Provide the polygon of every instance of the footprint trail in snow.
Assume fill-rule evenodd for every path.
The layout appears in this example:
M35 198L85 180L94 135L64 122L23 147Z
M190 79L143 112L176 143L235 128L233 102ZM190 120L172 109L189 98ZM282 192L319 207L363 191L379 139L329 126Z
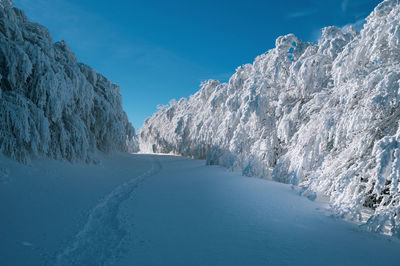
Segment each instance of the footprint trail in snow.
M161 170L161 164L155 159L152 165L151 169L123 184L116 188L109 194L97 205L93 208L89 215L86 223L82 230L76 236L72 243L57 256L55 265L59 266L84 265L88 266L93 265L104 265L115 257L120 250L120 245L127 234L127 231L121 227L118 217L119 209L123 202L129 199L135 189L146 178L154 175Z

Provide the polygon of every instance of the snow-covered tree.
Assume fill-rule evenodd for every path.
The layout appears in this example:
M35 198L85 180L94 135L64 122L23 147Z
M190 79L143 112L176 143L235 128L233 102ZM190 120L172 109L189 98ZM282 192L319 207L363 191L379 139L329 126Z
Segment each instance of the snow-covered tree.
M126 151L134 136L135 132L121 106L120 88L86 65L77 62L76 58L64 41L53 43L50 33L45 27L29 21L22 11L12 6L12 1L6 0L0 0L0 152L14 159L27 163L31 158L45 156L60 159L91 161L96 152Z
M204 82L200 91L190 97L164 107L146 121L138 136L141 151L179 154L196 158L206 158L209 164L219 164L242 172L246 175L264 177L301 186L303 194L312 198L327 197L338 214L362 222L369 229L400 236L400 126L399 86L400 82L400 7L397 0L387 0L380 3L367 18L362 30L358 32L352 27L339 28L331 27L324 28L318 44L301 41L292 34L280 37L276 41L276 47L255 59L253 63L239 67L227 84L212 80Z

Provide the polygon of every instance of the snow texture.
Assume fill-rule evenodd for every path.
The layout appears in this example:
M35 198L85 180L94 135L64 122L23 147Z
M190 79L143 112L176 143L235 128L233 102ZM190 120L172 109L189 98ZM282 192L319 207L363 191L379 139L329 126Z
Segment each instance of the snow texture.
M210 164L219 164L234 170L241 170L245 175L269 178L282 182L298 185L302 193L312 199L318 198L328 200L339 216L359 222L372 231L400 236L400 127L399 85L400 75L400 7L397 0L385 0L368 16L360 33L352 27L338 28L333 26L322 29L322 36L317 44L302 41L292 34L280 37L276 41L276 47L264 54L257 57L253 63L240 66L227 84L212 80L204 82L201 89L189 98L170 102L146 121L138 136L141 152L169 153L204 159Z
M118 217L121 204L130 198L133 192L145 178L153 176L160 171L161 164L155 160L150 169L142 174L117 187L98 204L91 211L85 225L81 231L77 234L73 243L65 249L62 253L57 256L57 266L80 265L105 265L106 261L115 256L114 254L118 252L118 247L120 250L127 232L121 226Z
M9 266L100 266L131 266L188 265L192 266L219 265L339 266L369 265L399 266L400 240L359 230L358 225L333 218L327 204L309 201L292 190L290 185L253 178L247 178L217 166L205 166L203 161L171 156L117 153L110 156L99 154L101 164L71 163L49 159L37 160L31 165L24 165L0 156L0 168L7 165L10 179L8 183L0 183L0 265Z
M92 69L88 66L78 62L76 57L64 41L53 43L50 33L45 27L29 21L22 11L12 6L12 1L6 0L0 0L0 152L12 158L25 163L36 157L48 157L73 161L92 161L96 152L128 151L129 144L133 143L134 130L121 106L120 88Z

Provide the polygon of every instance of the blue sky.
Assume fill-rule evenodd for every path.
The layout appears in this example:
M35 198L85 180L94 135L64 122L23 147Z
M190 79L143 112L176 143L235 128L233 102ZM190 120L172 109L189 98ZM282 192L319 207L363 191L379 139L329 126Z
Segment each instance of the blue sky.
M176 1L150 0L145 1L125 0L14 0L16 6L24 10L31 20L38 22L49 28L53 36L54 41L65 40L77 55L79 61L86 63L121 87L124 108L135 128L139 129L145 119L153 114L158 104L166 104L173 98L187 97L198 90L201 81L212 78L226 82L238 66L252 62L256 56L274 48L275 40L278 36L293 33L300 38L307 41L317 41L322 27L331 25L342 26L356 22L366 17L381 0L339 0L273 1L249 0L245 1L229 0Z

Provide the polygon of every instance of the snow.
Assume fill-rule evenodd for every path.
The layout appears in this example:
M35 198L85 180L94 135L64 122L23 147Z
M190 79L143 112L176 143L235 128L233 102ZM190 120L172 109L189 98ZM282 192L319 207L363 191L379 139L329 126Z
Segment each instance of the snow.
M201 89L189 98L171 102L148 119L138 133L138 140L141 152L172 153L198 159L206 159L208 164L217 164L239 171L248 176L256 176L301 186L303 194L312 199L326 198L338 216L365 224L364 228L381 233L400 236L399 143L399 128L400 108L399 104L400 56L400 6L397 0L384 0L367 18L360 32L350 25L343 28L333 27L322 28L322 36L318 44L301 41L291 33L276 40L276 47L257 57L253 63L240 66L226 84L212 79L204 82Z
M136 178L152 167L152 160L146 155L137 156L126 154L117 154L113 156L102 156L100 164L70 163L51 160L34 161L31 166L21 164L4 157L0 157L0 168L8 172L7 182L0 182L0 212L2 217L0 221L0 265L47 265L43 262L50 260L55 260L57 254L66 249L67 245L75 243L74 236L85 228L85 224L94 227L88 220L89 215L97 213L95 206L105 202L110 202L109 206L116 206L112 197L107 198L114 190L129 194L129 189L124 191L119 187L128 182L135 182Z
M204 82L200 91L188 99L173 101L147 120L136 143L135 133L121 106L120 88L86 65L80 63L64 41L54 43L47 29L28 20L21 10L12 7L12 0L0 0L0 265L88 265L398 265L400 240L368 231L400 236L399 160L400 156L399 97L400 57L400 7L397 0L386 0L375 9L359 33L351 27L323 29L319 45L302 41L292 34L277 38L276 48L256 58L254 63L240 66L227 84L212 80ZM207 164L220 164L238 172L215 166L205 166L205 161L167 155L118 153L137 150L139 145L141 152L161 152L206 159ZM246 177L240 174L264 177L293 185ZM358 222L350 223L337 219L337 215Z
M96 160L96 153L101 152L126 151L133 147L134 130L121 106L122 101L119 87L83 63L78 63L76 57L64 41L54 43L48 29L36 23L30 22L21 10L14 8L9 0L0 0L0 7L0 153L27 164L33 158L48 157L73 161L84 161L91 162Z
M128 265L398 265L400 242L396 239L363 231L357 225L333 218L326 203L313 202L300 195L288 185L261 179L243 177L240 173L233 173L217 166L205 166L204 161L172 156L119 154L100 158L102 163L97 165L75 164L50 160L34 161L31 166L23 165L3 157L0 161L0 167L8 170L8 182L0 182L0 229L0 265Z

